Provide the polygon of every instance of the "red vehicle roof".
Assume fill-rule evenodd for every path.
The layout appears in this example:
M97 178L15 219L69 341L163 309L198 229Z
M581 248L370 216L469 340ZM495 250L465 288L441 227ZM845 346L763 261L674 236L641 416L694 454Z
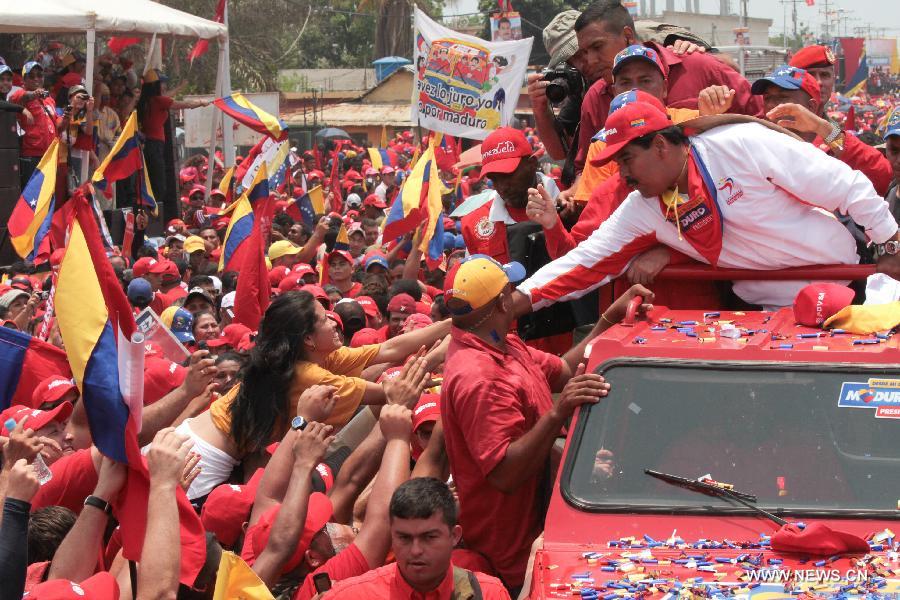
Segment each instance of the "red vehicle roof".
M847 363L881 363L900 364L900 350L896 337L834 333L795 324L791 308L785 308L776 312L672 310L658 306L648 316L647 320L636 321L633 326L620 325L609 329L593 343L588 368L589 372L609 358L626 356L706 360ZM739 330L740 336L735 339L722 336L722 330L730 325ZM798 337L817 333L822 337Z

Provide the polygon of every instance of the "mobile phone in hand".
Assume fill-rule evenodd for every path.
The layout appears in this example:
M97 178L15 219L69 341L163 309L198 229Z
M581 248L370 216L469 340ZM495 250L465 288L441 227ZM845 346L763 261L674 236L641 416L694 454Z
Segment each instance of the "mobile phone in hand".
M328 573L318 573L313 576L313 581L314 587L317 593L323 593L331 590L332 586L332 582Z

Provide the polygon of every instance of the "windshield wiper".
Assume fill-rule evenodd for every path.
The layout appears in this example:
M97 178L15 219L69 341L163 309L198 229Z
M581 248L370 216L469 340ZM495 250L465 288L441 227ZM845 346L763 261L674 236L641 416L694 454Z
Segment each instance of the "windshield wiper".
M757 501L757 496L697 480L660 472L649 469L644 469L646 474L671 484L694 491L718 497L731 499L762 515L780 525L787 525L787 521L752 504Z

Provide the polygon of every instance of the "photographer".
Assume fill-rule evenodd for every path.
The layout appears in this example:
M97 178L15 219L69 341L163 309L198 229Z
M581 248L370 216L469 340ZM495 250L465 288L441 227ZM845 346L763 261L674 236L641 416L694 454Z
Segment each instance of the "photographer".
M578 137L578 150L575 161L576 171L580 171L584 165L591 137L604 126L614 94L612 87L612 69L614 58L620 51L633 44L640 43L633 20L625 7L617 0L598 0L587 8L576 20L575 27L579 48L578 68L588 81L595 80L583 99ZM669 106L677 108L696 108L698 95L707 85L724 85L735 91L734 100L728 112L749 115L759 115L763 109L759 98L752 95L747 80L720 61L703 53L689 51L681 55L657 42L648 40L644 45L655 50L664 63L667 79L667 101Z
M92 167L97 166L93 134L93 128L97 117L94 98L90 96L86 88L82 85L73 85L67 92L69 102L63 112L63 116L59 126L60 138L64 145L61 149L60 163L68 163L72 187L80 186L81 165L83 160L88 160Z
M562 175L562 183L574 190L576 177L575 158L579 150L579 124L581 120L582 102L588 87L596 82L597 78L590 75L589 65L585 60L586 52L580 52L574 25L582 13L576 10L568 10L557 14L543 32L544 44L550 55L550 60L544 72L528 75L528 91L531 98L537 128L548 154L556 160L565 160ZM680 27L649 21L640 21L636 24L642 37L662 45L668 45L676 55L705 51L709 46L700 38ZM562 194L563 199L568 198L573 192L565 190Z
M22 137L19 161L21 187L24 188L41 158L57 135L56 104L43 87L43 69L39 63L32 61L26 63L23 68L24 88L13 90L8 97L8 101L21 105L27 110L18 116L19 127L25 132Z

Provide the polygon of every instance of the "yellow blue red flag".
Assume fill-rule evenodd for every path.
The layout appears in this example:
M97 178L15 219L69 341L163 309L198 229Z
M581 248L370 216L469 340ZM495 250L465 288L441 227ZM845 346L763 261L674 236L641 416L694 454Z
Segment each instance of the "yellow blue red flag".
M136 112L132 112L123 128L122 132L110 151L93 174L91 179L96 189L102 190L106 196L111 196L111 189L110 184L130 176L139 169L145 168L141 149L138 139L138 132Z
M234 271L240 268L243 249L252 232L255 217L253 209L246 195L242 195L236 202L229 207L231 218L225 236L219 265L220 271Z
M378 148L368 147L367 152L372 166L380 172L384 166L396 166L397 158L396 153L383 147Z
M50 254L49 234L55 207L55 196L59 143L55 138L37 166L22 192L8 221L8 229L12 245L20 257L38 263L47 260Z
M404 181L387 214L383 231L383 239L388 240L398 238L414 230L421 224L425 217L422 209L423 199L427 195L426 179L430 174L430 166L434 160L434 145L430 145L416 163L410 174Z
M214 100L213 104L233 119L255 131L279 141L286 139L288 134L288 127L284 122L255 105L238 92L231 95Z
M136 327L131 307L106 256L92 209L80 187L71 198L73 214L70 236L59 268L54 308L73 376L80 391L94 444L102 454L128 465L128 479L114 505L114 512L121 525L123 551L126 558L133 560L140 558L146 526L147 503L149 495L149 477L137 441L143 397L143 341ZM181 489L177 493L182 545L181 581L194 582L205 556L205 538L202 525Z
M142 168L140 189L140 193L138 199L138 205L144 207L155 217L158 212L158 207L149 177L145 159L142 158Z

